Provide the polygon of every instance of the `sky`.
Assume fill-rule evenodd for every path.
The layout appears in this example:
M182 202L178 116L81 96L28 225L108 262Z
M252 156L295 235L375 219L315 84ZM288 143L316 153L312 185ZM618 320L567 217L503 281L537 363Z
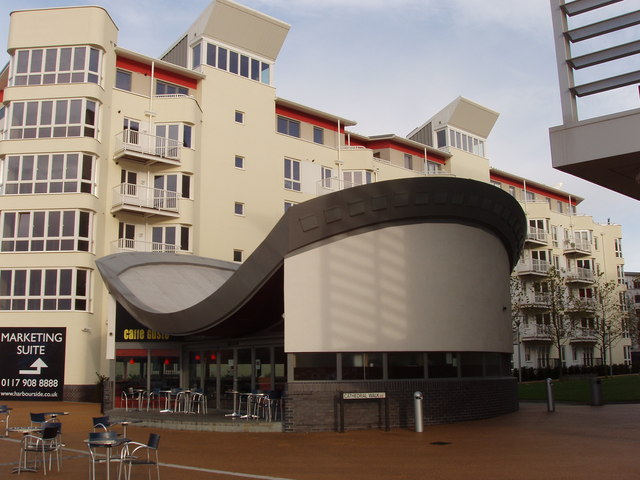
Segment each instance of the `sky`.
M501 114L486 143L491 166L562 190L585 199L578 207L578 214L591 215L597 223L622 224L625 270L640 272L640 202L551 168L548 128L562 124L549 0L238 0L242 4L292 25L276 64L274 81L277 96L358 122L350 130L365 135L393 134L405 136L460 95ZM157 58L189 27L211 0L22 0L15 2L0 0L0 51L5 52L11 10L88 4L105 6L119 29L119 46ZM630 86L579 101L579 115L581 119L640 107L638 86ZM576 75L577 83L640 69L640 58L629 58L598 67L593 73ZM640 0L628 0L582 16L581 22L594 22L604 13L611 16L640 8ZM581 48L595 50L607 47L607 39L587 40ZM623 33L631 41L640 37L640 25ZM3 66L9 60L6 52L0 62Z

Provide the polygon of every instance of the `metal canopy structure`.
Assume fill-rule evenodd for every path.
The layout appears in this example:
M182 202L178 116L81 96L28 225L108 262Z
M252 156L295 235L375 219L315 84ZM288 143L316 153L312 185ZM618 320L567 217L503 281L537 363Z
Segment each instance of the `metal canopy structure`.
M567 3L562 0L550 0L552 13L560 91L563 125L550 128L551 151L553 167L636 199L640 198L640 109L632 110L590 119L580 119L578 113L577 98L594 95L631 85L640 84L640 70L634 70L611 76L601 77L589 82L575 85L574 71L588 69L636 55L640 53L640 41L619 42L607 48L593 51L576 56L572 55L572 46L585 40L602 38L609 45L612 39L610 35L615 32L629 32L630 28L640 24L640 10L636 10L588 24L573 28L569 28L569 19L614 4L620 4L626 0L577 0Z

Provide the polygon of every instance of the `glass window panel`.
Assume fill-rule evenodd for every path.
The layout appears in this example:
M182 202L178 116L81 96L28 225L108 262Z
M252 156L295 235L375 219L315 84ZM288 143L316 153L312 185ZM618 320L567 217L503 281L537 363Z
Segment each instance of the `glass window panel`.
M249 58L246 56L242 55L240 58L240 75L244 77L249 77Z
M64 155L60 154L56 154L52 156L51 179L62 179L64 170Z
M43 50L39 49L35 49L31 51L31 61L30 72L33 73L41 72L42 68Z
M58 125L67 124L67 110L68 100L57 100L55 110L55 124Z
M16 181L19 179L20 165L20 157L15 156L13 157L9 157L8 162L7 181Z
M11 126L23 126L23 121L25 105L24 102L17 102L13 103L12 110L12 121Z
M46 269L45 272L45 288L44 294L47 296L53 296L57 295L58 288L57 286L58 270Z
M30 102L27 104L27 108L25 121L25 125L37 125L38 106L39 106L38 102Z
M33 217L32 237L44 237L45 229L45 212L34 212Z
M33 178L34 156L24 156L23 158L21 176L21 180L32 180Z
M58 237L60 230L60 213L62 212L56 211L50 211L49 214L48 222L47 237Z
M40 296L41 292L42 270L33 270L30 272L29 285L29 295L34 296Z
M261 63L261 77L260 81L263 83L268 84L270 83L270 65L266 63Z
M77 270L76 275L76 296L87 296L87 270Z
M116 88L123 89L121 90L131 91L132 85L132 76L131 72L120 70L116 70Z
M78 234L80 237L89 238L89 212L79 212L79 221Z
M78 154L68 154L67 157L66 170L65 179L74 179L78 178Z
M23 73L28 73L29 57L29 51L24 50L18 52L17 59L17 68L16 73L20 74Z
M13 238L15 235L15 225L16 213L12 212L5 212L4 216L3 227L3 238Z
M53 101L42 101L40 109L40 125L51 125L52 121Z
M206 63L211 66L216 66L216 60L215 62L216 54L216 46L208 43L207 46L207 54Z
M429 378L443 378L458 377L458 360L457 353L445 352L433 352L428 354L428 374Z
M251 59L251 79L257 81L260 79L260 63L259 61L255 59Z
M78 99L71 100L70 105L69 124L76 124L81 123L82 100Z
M201 65L201 45L200 43L192 47L192 53L193 59L192 68L196 68Z
M70 70L71 64L72 48L62 48L60 51L59 71L66 71Z
M99 60L100 54L98 50L93 48L90 49L89 69L91 72L95 72L98 73L99 71Z
M337 370L336 353L303 353L295 355L294 380L335 380Z
M26 292L26 284L27 270L14 270L14 286L13 295L18 296L24 296Z
M229 53L229 71L236 74L238 73L238 53L231 51Z
M62 235L67 237L74 236L75 226L75 211L64 211L63 214Z
M86 51L86 47L75 47L74 58L74 70L83 70L85 67Z
M29 237L30 226L31 214L28 212L19 212L18 215L18 219L17 238L24 238Z
M463 352L460 354L461 374L462 377L477 377L483 375L483 353L479 352Z
M227 70L227 49L222 48L218 46L218 55L217 64L218 68L225 70Z
M2 270L0 273L0 296L10 296L12 293L12 282L13 272L10 270Z
M71 295L72 289L71 290L72 278L72 269L60 269L59 294L62 295Z

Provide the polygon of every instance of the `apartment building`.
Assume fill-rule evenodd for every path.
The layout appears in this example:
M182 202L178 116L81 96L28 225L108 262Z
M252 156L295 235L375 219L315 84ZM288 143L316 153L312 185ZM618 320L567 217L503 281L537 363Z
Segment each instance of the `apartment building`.
M86 400L95 392L96 371L112 378L116 401L124 386L163 387L193 386L206 390L214 407L223 406L227 390L285 390L294 395L296 382L308 389L307 381L422 379L488 377L483 389L503 392L502 411L471 412L470 419L515 409L508 362L511 354L510 308L504 294L509 265L531 294L550 264L562 269L576 295L588 297L596 272L616 281L623 278L620 225L599 225L575 211L581 198L490 167L487 140L499 114L460 96L406 137L392 134L367 136L348 130L357 122L277 97L274 82L277 58L290 25L228 0L215 0L159 60L118 46L117 28L105 8L73 7L12 12L8 46L9 62L0 75L0 223L1 229L0 330L11 352L42 345L40 356L20 355L5 370L51 372L46 393L30 384L17 395ZM426 331L401 343L386 331L383 345L370 346L354 333L352 345L305 343L305 325L321 326L326 306L320 285L305 283L324 261L311 255L285 256L284 263L294 275L266 279L260 302L239 307L243 328L191 327L192 319L176 314L159 329L133 319L132 310L151 317L161 311L172 314L209 297L208 287L255 266L261 245L288 210L295 211L295 224L313 231L311 207L329 199L355 217L361 213L355 191L371 197L374 217L391 205L430 203L426 194L396 186L405 178L418 188L434 188L432 206L441 223L479 224L496 238L486 238L475 229L456 231L438 227L452 236L435 243L435 231L424 237L402 229L402 235L434 255L430 260L446 271L445 261L457 260L449 283L425 284L412 306L415 316L436 306L471 325L453 323L446 342L434 346ZM531 309L522 320L520 347L523 365L541 366L557 357L546 338L525 336L545 313ZM349 245L350 253L335 268L356 262L380 276L375 260L384 258L396 279L382 285L394 292L399 277L409 284L427 281L406 277L414 252L400 264L383 253L361 258L367 244ZM127 293L99 274L95 263L118 253L128 269L141 258L130 288L148 304L127 303ZM359 288L326 291L342 302L342 312L369 312L373 303ZM582 335L563 356L571 364L587 364L599 355L594 341ZM303 285L313 289L318 308L311 315L300 303ZM520 203L530 225L521 257L518 241ZM338 226L341 214L326 201L323 223ZM623 363L624 339L612 348L614 362ZM465 204L455 191L458 179L470 193ZM588 328L596 319L583 311L578 320ZM151 265L164 262L175 267L166 275ZM440 288L445 285L463 287L454 298ZM483 298L484 294L502 305L497 315ZM361 333L368 317L363 314L352 326ZM375 221L406 223L414 220L382 217ZM435 187L424 187L415 179L436 179ZM479 299L473 307L459 301L466 295ZM364 233L382 228L359 225ZM216 311L201 311L203 322ZM497 185L501 192L476 185ZM204 266L215 268L215 275L205 273ZM333 260L342 256L326 248ZM454 418L444 411L439 421ZM36 356L49 366L37 367ZM340 235L353 235L353 225ZM390 239L375 237L382 246ZM473 308L474 316L459 310ZM362 281L354 274L352 286Z

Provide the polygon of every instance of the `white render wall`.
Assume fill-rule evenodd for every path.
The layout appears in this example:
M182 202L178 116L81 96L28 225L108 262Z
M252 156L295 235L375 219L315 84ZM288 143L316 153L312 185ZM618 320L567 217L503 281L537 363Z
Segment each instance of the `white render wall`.
M464 351L511 352L512 342L509 291L509 263L506 250L495 235L479 228L451 223L424 223L384 228L349 237L285 258L285 352L382 351Z

